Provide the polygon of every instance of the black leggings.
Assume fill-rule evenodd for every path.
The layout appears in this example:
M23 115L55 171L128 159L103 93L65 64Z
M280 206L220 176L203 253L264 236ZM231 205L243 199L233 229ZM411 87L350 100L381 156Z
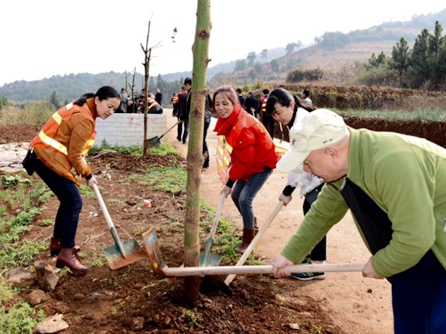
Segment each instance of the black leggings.
M75 245L75 239L79 218L83 203L77 185L72 181L59 175L48 167L39 159L36 156L33 161L35 171L57 197L60 203L55 220L53 236L56 238L61 238L61 244L63 248L73 248Z
M325 235L317 245L316 245L308 256L309 257L313 260L318 261L325 261L326 259L326 237ZM306 196L303 205L303 210L305 216L310 209L313 202L310 203ZM317 188L319 193L324 184L323 184Z

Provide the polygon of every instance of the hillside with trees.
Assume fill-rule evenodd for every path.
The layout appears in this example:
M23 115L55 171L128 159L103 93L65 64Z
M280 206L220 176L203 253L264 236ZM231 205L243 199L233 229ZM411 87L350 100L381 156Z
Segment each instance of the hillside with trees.
M315 45L293 52L264 64L257 63L242 71L216 76L211 80L211 86L217 86L224 82L231 82L237 85L245 85L259 80L263 81L288 82L305 82L325 84L352 85L390 85L398 87L441 89L437 82L443 80L437 74L446 72L441 65L446 63L444 54L446 50L446 39L440 26L446 26L446 9L436 14L418 16L407 22L396 22L386 23L363 30L358 30L345 34L338 32L326 32L322 36L315 38ZM410 67L422 66L424 62L429 69L414 70L418 74L413 82L401 82L401 72L397 76L393 72L398 70L398 63L404 59L395 59L402 56L404 46L408 48L404 57L406 61L403 66ZM380 66L379 71L370 72L370 66L379 55L381 62L388 65L384 72L384 66ZM425 82L434 71L437 83ZM407 78L415 72L411 70L406 73ZM438 68L433 70L433 64L437 64ZM409 51L413 47L416 52ZM405 45L400 46L403 40Z

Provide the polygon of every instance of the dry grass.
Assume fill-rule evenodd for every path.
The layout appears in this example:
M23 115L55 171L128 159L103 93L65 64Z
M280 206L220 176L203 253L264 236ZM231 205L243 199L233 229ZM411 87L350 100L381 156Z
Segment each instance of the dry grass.
M16 106L12 106L6 107L0 110L0 126L23 125L29 125L42 124L46 122L52 114L56 111L53 105L46 101L40 102L30 102L26 103L21 107Z

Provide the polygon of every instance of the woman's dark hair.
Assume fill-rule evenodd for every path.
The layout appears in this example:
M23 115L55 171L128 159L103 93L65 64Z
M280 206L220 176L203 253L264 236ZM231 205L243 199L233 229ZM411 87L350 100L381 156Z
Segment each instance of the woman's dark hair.
M266 114L272 115L274 111L274 104L278 103L285 107L289 107L291 102L295 103L294 111L296 111L298 107L300 107L308 111L312 111L318 108L312 106L305 102L299 97L296 95L293 96L291 93L283 88L276 88L271 92L267 101L266 108Z
M189 84L187 85L192 85L192 79L190 77L186 77L188 78L185 78L184 83L184 85Z
M289 92L286 90L282 88L275 88L270 94L266 104L266 112L268 115L272 115L274 111L274 105L277 103L281 104L282 106L289 107L291 102L293 101L293 95Z
M239 99L237 94L233 87L232 87L228 85L225 85L218 87L215 91L212 98L212 107L215 112L215 97L219 94L225 94L230 101L231 101L234 106L236 105L240 105Z
M99 88L96 94L92 93L87 93L83 94L80 98L75 101L74 104L80 106L84 105L87 99L95 97L98 97L99 101L101 101L110 98L116 98L120 99L120 95L116 89L110 86L104 86L100 88Z

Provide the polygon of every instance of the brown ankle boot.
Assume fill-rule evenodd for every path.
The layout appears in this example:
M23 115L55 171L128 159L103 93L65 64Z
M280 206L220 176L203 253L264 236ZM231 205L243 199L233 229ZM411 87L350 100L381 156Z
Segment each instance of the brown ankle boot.
M75 248L62 248L59 255L58 254L56 266L58 268L63 268L66 266L72 270L72 271L84 274L87 272L88 268L80 263L78 256L75 250Z
M58 256L62 248L61 244L62 238L56 238L52 237L50 243L50 256ZM80 251L80 247L76 245L74 248L74 249L76 253Z
M259 230L259 227L257 223L257 219L258 218L254 217L254 227L255 235L253 236L256 236ZM243 238L243 232L239 233L238 234L237 232L236 237L240 238Z
M254 239L256 232L255 230L243 229L243 231L242 244L235 248L235 252L242 254L243 254L253 239Z

